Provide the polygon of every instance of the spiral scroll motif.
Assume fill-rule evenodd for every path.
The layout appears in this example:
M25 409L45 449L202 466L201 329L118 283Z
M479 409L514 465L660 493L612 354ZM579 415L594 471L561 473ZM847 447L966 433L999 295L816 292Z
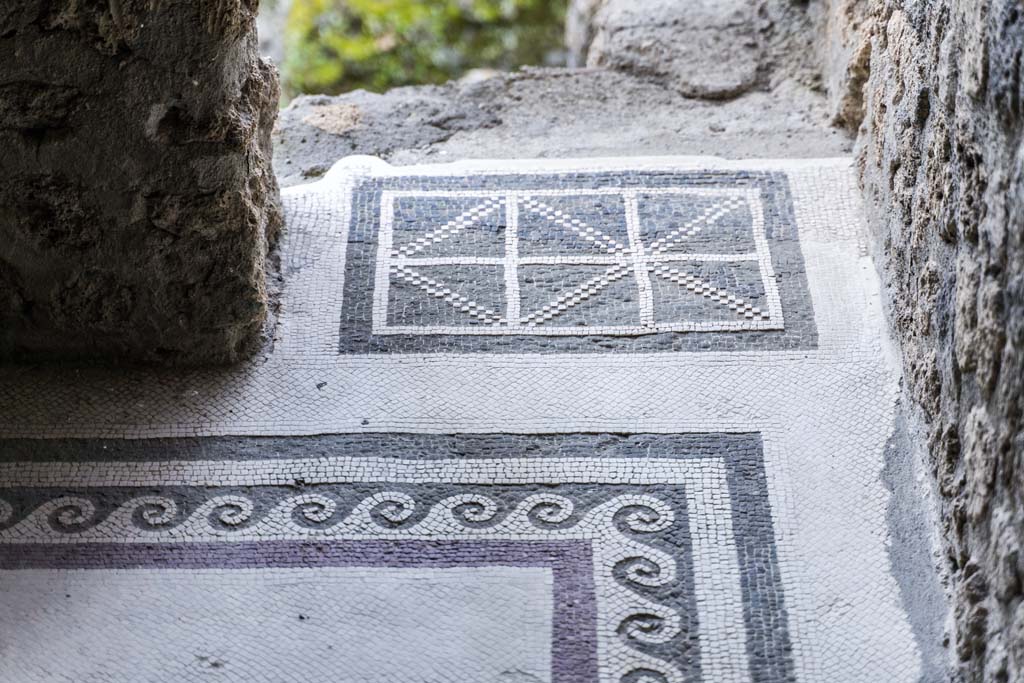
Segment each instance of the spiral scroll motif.
M230 527L238 527L249 521L253 516L255 506L250 499L236 495L228 495L214 498L203 504L196 512L194 517L201 519L205 518L211 525L215 526L219 523Z
M257 500L243 495L223 495L207 500L182 520L182 505L176 497L152 495L131 498L101 520L95 504L85 497L67 496L46 502L11 529L1 525L13 517L12 505L0 499L0 538L12 543L27 538L47 538L54 542L66 542L71 535L85 542L134 539L146 542L225 538L244 533L255 538L386 538L483 537L537 539L590 539L600 560L595 580L614 606L604 627L622 668L609 672L609 680L625 683L677 683L683 674L670 663L648 649L653 645L670 645L683 628L680 616L669 605L659 604L645 588L671 585L676 579L675 557L643 536L668 529L675 521L672 505L650 495L618 495L596 505L581 508L578 501L553 493L528 493L514 504L502 497L473 492L451 495L429 505L402 491L387 490L364 496L351 509L341 513L343 499L317 492L282 498L270 509L257 513Z
M679 615L668 609L658 609L632 614L624 618L620 623L618 633L628 641L637 641L648 644L659 644L668 642L680 633Z
M492 498L477 494L462 494L444 499L439 503L439 507L447 509L454 520L459 523L465 525L483 524L492 521L498 513L498 505Z
M92 501L79 497L66 496L54 500L46 505L49 509L47 517L50 525L55 531L66 532L74 532L96 518L96 508Z
M639 534L645 534L663 531L670 527L675 521L675 516L671 507L663 501L647 496L623 496L618 499L619 508L616 514L616 520L625 530Z
M531 522L538 527L561 524L567 521L572 517L574 510L574 504L568 498L552 494L537 494L527 497L521 505L528 510L528 515Z
M337 504L333 499L323 495L315 494L307 494L287 499L283 505L292 511L293 519L299 518L311 523L322 524L330 520L334 515L337 509Z
M352 516L356 517L365 514L371 519L373 523L380 527L386 528L401 524L410 519L416 508L416 504L412 497L402 492L393 491L375 494L363 500L353 511Z
M124 507L132 509L132 516L138 526L142 528L166 526L178 516L178 507L174 500L159 496L144 496L132 500L126 503Z
M668 582L675 579L675 572L674 567L664 565L649 556L632 556L623 560L616 565L616 572L621 574L624 579L628 582L648 587L654 587L664 585Z

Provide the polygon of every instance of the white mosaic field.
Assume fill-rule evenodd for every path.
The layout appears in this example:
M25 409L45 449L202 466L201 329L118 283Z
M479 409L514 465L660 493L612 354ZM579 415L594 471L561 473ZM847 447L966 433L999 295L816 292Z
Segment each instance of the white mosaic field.
M271 351L245 368L226 371L0 369L0 522L0 635L0 681L127 680L138 670L149 680L511 681L908 682L921 679L921 656L890 567L883 452L894 427L900 368L886 340L877 275L864 250L863 222L850 160L732 162L699 158L492 162L397 168L364 156L338 163L320 182L285 190L286 230L281 248L284 281ZM403 239L392 193L459 198L447 221L411 214ZM591 444L637 434L656 451L597 456ZM715 187L651 187L646 175L668 174ZM224 437L267 438L241 455L225 455ZM360 435L371 446L322 447L326 435ZM664 196L696 197L702 204L660 207L643 203ZM405 451L384 437L421 434L424 445ZM353 238L363 221L361 210L379 221L380 233ZM555 176L572 176L571 187L521 188ZM106 643L130 642L131 656L117 662ZM312 558L317 544L339 548L326 565ZM131 440L109 458L98 439ZM435 543L441 550L423 566L412 556ZM675 452L677 435L692 435L693 453ZM529 238L531 210L549 233ZM464 184L516 182L499 193ZM461 434L446 451L428 436ZM550 203L568 195L581 218ZM357 193L377 182L386 202ZM592 176L604 178L601 192L581 188ZM628 172L635 187L606 188ZM367 254L365 270L355 270L356 249ZM688 230L699 246L676 240ZM383 632L374 616L397 625Z

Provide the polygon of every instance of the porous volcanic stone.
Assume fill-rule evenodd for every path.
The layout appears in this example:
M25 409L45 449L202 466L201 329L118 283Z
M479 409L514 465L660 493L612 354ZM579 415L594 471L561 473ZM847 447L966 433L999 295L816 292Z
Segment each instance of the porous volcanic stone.
M270 170L270 133L276 114L278 91L275 70L258 57L254 24L257 1L151 2L147 0L27 0L0 6L0 184L0 359L101 357L172 363L226 362L236 359L257 347L268 307L265 273L267 249L280 225L276 182Z
M907 385L919 404L928 437L930 457L942 504L954 604L956 651L965 681L1024 682L1024 433L1021 428L1024 402L1024 114L1024 82L1020 67L1024 53L1024 9L1018 0L873 0L870 9L870 70L866 90L866 117L859 158L875 232L876 257L888 287L891 320L902 345Z
M574 0L570 5L565 38L573 63L604 67L655 79L685 96L713 100L730 99L755 89L772 89L785 80L794 80L806 86L816 86L820 80L819 56L820 44L813 39L824 19L822 3L793 0Z

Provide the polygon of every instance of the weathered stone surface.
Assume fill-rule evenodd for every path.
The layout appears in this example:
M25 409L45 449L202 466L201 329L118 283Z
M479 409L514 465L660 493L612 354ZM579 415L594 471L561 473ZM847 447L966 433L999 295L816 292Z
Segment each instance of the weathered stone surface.
M660 80L685 96L712 99L729 99L756 88L769 89L785 79L793 78L807 85L815 85L819 79L815 49L808 49L808 38L821 18L820 3L800 3L789 0L702 0L691 2L668 0L575 0L570 6L567 34L567 43L574 62L616 69Z
M0 195L0 359L43 357L101 357L177 363L233 361L258 344L267 309L265 273L267 247L280 224L276 182L270 171L270 132L276 112L277 80L273 68L258 58L254 27L256 0L158 4L142 0L29 0L0 8Z
M372 154L386 157L396 150L419 147L448 140L456 131L493 126L500 121L480 103L458 98L454 86L420 86L394 89L383 95L360 90L338 97L322 95L297 97L284 112L275 132L276 169L284 184L320 177L337 159L354 154Z
M864 117L863 91L869 71L869 62L871 53L869 0L826 0L822 52L823 69L832 123L855 131Z
M1024 433L1021 428L1024 399L1024 109L1024 86L1020 66L1024 50L1024 12L1018 0L929 0L924 2L874 0L869 10L870 74L866 82L866 117L859 158L874 220L876 255L888 287L892 324L902 343L907 383L927 426L932 464L942 502L952 581L957 652L966 681L1024 682Z
M820 157L848 155L853 141L842 131L830 127L823 96L791 82L770 92L754 91L725 102L688 98L649 79L607 69L567 69L533 68L472 83L458 82L445 85L398 88L381 95L357 92L336 97L318 96L296 98L281 114L274 136L274 168L283 186L315 180L340 158L352 154L377 155L395 164L474 158L579 157L683 154L731 157Z

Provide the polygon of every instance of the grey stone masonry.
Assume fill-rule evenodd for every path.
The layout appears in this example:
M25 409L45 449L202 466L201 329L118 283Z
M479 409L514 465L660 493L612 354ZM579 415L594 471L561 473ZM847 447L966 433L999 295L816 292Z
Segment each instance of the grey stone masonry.
M1020 68L1024 50L1024 14L1019 0L931 0L927 1L873 0L864 27L871 61L865 94L866 115L860 149L862 180L868 196L876 257L888 291L890 321L901 343L907 384L923 420L929 460L941 500L953 599L959 665L966 681L1024 682L1024 438L1021 409L1024 393L1024 169L1021 141L1024 130L1024 83Z
M270 133L277 110L278 91L275 70L258 57L254 24L257 1L189 2L29 0L0 6L0 234L0 360L43 357L100 357L171 363L204 363L236 360L258 346L268 305L265 281L266 253L280 222L276 182L270 170Z

